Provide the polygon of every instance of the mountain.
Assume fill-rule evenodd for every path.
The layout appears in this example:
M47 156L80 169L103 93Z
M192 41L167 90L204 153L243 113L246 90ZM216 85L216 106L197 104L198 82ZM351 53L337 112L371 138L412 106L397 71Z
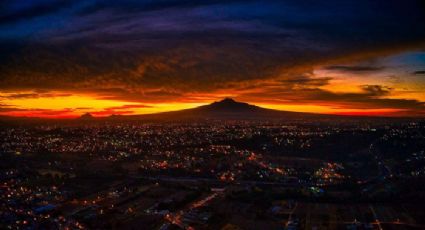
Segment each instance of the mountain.
M268 109L242 102L238 102L230 98L225 98L223 100L199 107L177 111L159 113L155 114L120 116L112 116L109 118L115 120L125 119L158 120L170 120L168 121L177 120L253 120L257 119L266 120L274 120L279 119L283 120L292 119L297 119L330 116L328 115L324 115L305 113L284 111Z
M86 113L82 115L78 118L80 119L85 120L92 120L94 118L90 113Z
M294 112L268 109L246 103L236 101L230 98L225 99L206 105L190 109L152 114L136 115L112 115L108 117L94 117L89 113L84 114L76 119L52 119L46 118L18 117L0 116L0 125L4 126L12 124L31 124L47 122L63 123L70 124L81 123L86 124L95 122L114 121L130 121L134 122L145 121L149 122L188 121L228 120L251 120L274 121L284 121L291 122L295 121L334 122L365 121L381 122L384 121L407 121L415 120L423 122L424 118L382 117L352 116L342 115L317 114L311 113Z

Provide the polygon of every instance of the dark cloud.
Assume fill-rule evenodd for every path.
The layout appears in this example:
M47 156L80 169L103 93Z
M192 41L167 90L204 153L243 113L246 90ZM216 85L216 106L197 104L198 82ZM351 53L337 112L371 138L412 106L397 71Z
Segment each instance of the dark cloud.
M286 50L285 45L277 45L272 49L267 43L277 43L284 38L278 38L262 41L240 39L239 44L234 44L230 41L224 41L216 44L212 41L194 41L189 45L187 40L177 45L173 48L165 49L160 53L152 53L138 49L127 51L118 51L111 53L105 48L72 46L66 47L43 46L27 48L21 51L23 58L15 57L8 60L0 69L3 77L0 81L4 87L41 88L62 89L83 88L97 86L115 86L127 88L135 87L150 88L157 88L196 89L200 90L220 87L220 84L233 81L268 78L277 75L285 66L289 68L296 63L313 56L314 55L306 53L301 57L302 50L291 49L293 51L277 52L281 50Z
M0 113L6 112L10 112L23 111L27 111L29 110L16 108L8 107L0 107Z
M130 104L126 105L113 107L110 107L103 109L99 111L95 111L89 112L93 115L98 116L108 116L113 114L114 115L125 115L134 114L134 111L131 109L140 108L151 108L151 106L142 104Z
M152 106L141 104L129 104L131 105L126 105L114 107L110 107L106 109L113 110L130 109L135 108L152 108Z
M0 14L0 25L5 24L9 24L14 23L25 20L29 20L36 17L43 16L56 12L67 7L71 6L74 1L70 0L57 0L55 1L36 1L32 4L28 2L26 4L21 1L21 3L24 7L16 9L9 9L13 7L8 7L8 3L4 3L0 7L0 12L3 14ZM15 4L19 6L19 1L16 1Z
M262 91L254 93L248 93L240 95L241 98L245 98L249 100L251 98L264 98L265 102L274 103L298 104L300 103L331 106L335 108L366 109L404 109L410 111L415 114L425 112L425 102L412 99L400 99L384 98L388 96L392 90L390 87L378 85L365 85L360 87L363 92L353 93L338 93L327 90L316 88L300 88L289 90L285 88L274 87L266 89Z
M413 74L416 75L425 75L425 70L421 70L417 71L414 71Z
M32 98L37 98L56 97L65 97L73 95L69 93L8 93L8 94L1 96L0 97L0 98L13 99Z
M0 104L0 108L10 107L11 105L4 104Z
M3 112L29 112L33 111L38 113L41 112L47 112L51 110L43 109L27 109L19 108L8 105L0 105L0 113Z
M0 98L10 98L14 99L25 98L37 98L38 96L38 94L30 93L13 93L15 94L11 94L6 96L0 96Z
M332 66L328 66L324 68L327 70L343 71L352 72L367 72L376 71L380 71L384 69L384 67L380 66L347 66L339 65L336 65Z
M362 88L362 90L368 94L370 96L382 96L389 95L390 93L393 89L389 87L380 85L364 85L360 87Z
M86 7L79 10L78 13L80 15L89 15L97 12L101 10L110 9L118 10L126 12L144 12L165 10L169 9L190 8L226 3L249 2L250 0L212 0L197 1L189 0L173 0L165 1L161 0L157 1L122 1L118 2L113 0L106 0L102 1L96 1L92 4Z
M316 88L322 86L328 85L330 80L332 80L332 78L328 77L313 77L306 75L299 75L301 76L289 77L285 78L287 79L278 80L285 86L283 87L291 89L298 88L312 88L310 87Z
M20 116L41 117L61 117L59 116L68 117L74 117L73 112L76 110L69 108L56 110L50 109L42 109L38 108L32 109L27 109L10 106L0 106L0 115L8 114L6 115L14 114Z
M361 109L380 109L384 108L391 109L404 109L421 111L425 111L425 103L417 100L409 99L398 99L380 98L375 95L378 94L374 91L371 93L368 89L363 93L334 93L329 91L323 90L316 90L312 95L311 99L315 101L332 102L338 104L338 102L342 105L349 107Z

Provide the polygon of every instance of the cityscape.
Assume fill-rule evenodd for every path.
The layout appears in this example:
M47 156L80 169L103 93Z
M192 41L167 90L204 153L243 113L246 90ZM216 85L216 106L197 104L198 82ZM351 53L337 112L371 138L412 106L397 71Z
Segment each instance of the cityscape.
M0 4L0 230L324 230L425 230L425 0L325 0L201 0L2 0Z

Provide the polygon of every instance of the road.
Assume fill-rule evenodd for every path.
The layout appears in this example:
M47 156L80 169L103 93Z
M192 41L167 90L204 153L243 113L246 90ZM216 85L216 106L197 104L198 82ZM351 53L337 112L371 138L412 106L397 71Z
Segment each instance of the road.
M161 175L163 176L145 176L133 177L136 179L140 179L155 180L173 182L183 182L181 183L190 182L205 182L215 184L224 184L222 185L229 184L217 179L213 178L193 177L176 177ZM301 183L295 182L297 183L277 182L258 181L248 180L240 180L242 181L238 181L234 182L234 184L241 185L261 185L270 186L293 187L299 187L297 188L304 187L315 186L315 184L313 183Z
M369 205L369 207L373 215L375 220L375 224L377 225L379 230L383 230L382 225L381 227L381 222L380 222L376 213L372 205Z
M296 202L294 207L289 214L288 220L285 225L285 228L288 228L289 224L293 222L292 220L292 216L295 211L296 210L298 206L298 202Z
M203 198L196 200L192 202L184 208L173 213L169 213L163 218L168 222L176 225L183 229L189 230L194 228L189 225L188 224L183 222L182 219L185 214L186 213L194 209L196 209L206 205L208 203L220 195L222 195L223 191L214 191L216 192L212 192L208 195L203 197ZM165 223L163 226L166 225Z

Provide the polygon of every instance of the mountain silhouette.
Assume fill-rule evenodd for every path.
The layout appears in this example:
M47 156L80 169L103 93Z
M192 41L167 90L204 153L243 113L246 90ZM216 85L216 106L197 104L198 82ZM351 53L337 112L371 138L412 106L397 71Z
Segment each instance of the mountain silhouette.
M230 98L226 98L221 101L215 102L214 102L208 105L199 107L194 109L201 110L207 110L217 112L245 112L254 111L262 108L253 105L247 104L249 103L238 102Z
M86 113L84 114L79 117L79 119L86 120L90 120L94 118L90 113Z
M284 120L291 119L297 119L311 117L322 117L328 115L324 115L305 113L284 111L268 109L242 102L238 102L231 98L225 98L225 99L206 105L190 109L152 114L138 115L127 115L110 117L110 119L125 119L158 120L172 121L173 120L254 120L258 119L265 120L273 120L280 119Z
M112 115L108 117L93 117L90 113L86 113L75 119L53 119L52 121L58 122L62 121L71 123L75 122L79 123L81 122L88 123L100 121L114 121L151 122L196 121L221 120L250 120L273 121L284 121L288 122L299 121L312 121L316 122L329 121L335 122L364 120L364 119L377 121L392 120L402 120L407 118L399 117L381 117L359 116L320 114L287 111L268 109L242 102L238 102L231 98L226 98L222 100L214 102L210 104L189 109L151 114L135 115ZM20 117L0 116L0 124L6 124L16 122L20 124L28 124L50 120L49 118ZM418 119L422 121L424 119Z

